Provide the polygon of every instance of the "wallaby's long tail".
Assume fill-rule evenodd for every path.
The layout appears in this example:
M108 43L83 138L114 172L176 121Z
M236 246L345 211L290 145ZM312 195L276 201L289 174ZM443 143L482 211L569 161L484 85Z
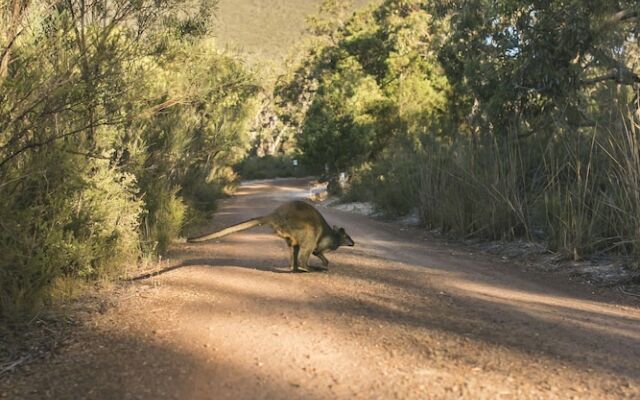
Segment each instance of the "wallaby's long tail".
M229 227L216 232L206 234L199 236L187 238L187 242L191 243L204 241L218 238L237 232L252 228L253 227L262 225L267 222L265 217L258 217Z

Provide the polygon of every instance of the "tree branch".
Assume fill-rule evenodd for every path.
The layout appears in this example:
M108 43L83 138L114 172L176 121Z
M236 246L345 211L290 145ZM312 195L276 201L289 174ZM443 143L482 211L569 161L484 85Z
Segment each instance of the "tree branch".
M16 40L22 32L19 28L21 22L25 12L30 3L18 0L14 0L11 15L11 19L9 23L8 34L9 40L0 57L0 81L4 79L8 75L9 63L10 65L11 50Z
M606 74L592 78L580 80L581 85L590 85L606 81L614 81L619 84L624 85L632 85L640 83L640 77L632 71L627 68L623 66L618 68L614 68L608 71Z
M625 21L631 19L638 18L640 14L640 11L637 9L632 9L634 8L630 9L624 10L618 12L614 14L609 18L609 22L612 23L616 23Z
M32 142L25 145L19 149L9 155L4 159L0 163L0 168L19 155L23 153L28 150L34 149L40 147L50 144L58 140L75 135L85 130L90 129L94 129L99 126L113 125L118 123L122 123L122 121L103 121L103 122L86 125L82 127L63 134L54 136L50 138L40 142Z
M63 150L65 153L82 156L88 158L98 159L103 160L112 160L112 158L85 152L81 152L72 150Z

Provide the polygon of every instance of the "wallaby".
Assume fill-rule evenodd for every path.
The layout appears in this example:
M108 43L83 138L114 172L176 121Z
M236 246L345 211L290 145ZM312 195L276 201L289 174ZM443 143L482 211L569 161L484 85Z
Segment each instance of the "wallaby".
M311 254L317 256L326 268L329 262L323 253L329 250L335 250L340 246L354 246L354 242L343 228L330 227L321 214L311 205L303 201L292 201L281 205L268 215L251 219L216 232L189 238L188 242L193 243L218 238L257 226L266 225L271 226L276 234L285 240L290 249L290 265L293 272L308 271L308 261ZM297 262L300 257L300 264Z

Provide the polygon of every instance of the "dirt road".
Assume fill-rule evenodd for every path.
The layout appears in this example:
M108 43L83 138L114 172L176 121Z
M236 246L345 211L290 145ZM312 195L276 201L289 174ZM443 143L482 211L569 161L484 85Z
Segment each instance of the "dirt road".
M634 299L566 280L550 273L536 273L486 256L428 241L421 232L330 209L319 208L329 222L344 226L356 242L355 248L342 248L328 257L331 262L328 273L288 274L286 244L263 228L239 233L214 242L178 245L168 265L181 266L159 276L133 284L104 314L94 316L74 341L49 360L38 362L11 378L3 390L6 398L99 399L355 399L441 399L640 398L640 309ZM218 228L268 212L283 200L306 195L304 180L245 183L235 197L223 203L211 228Z

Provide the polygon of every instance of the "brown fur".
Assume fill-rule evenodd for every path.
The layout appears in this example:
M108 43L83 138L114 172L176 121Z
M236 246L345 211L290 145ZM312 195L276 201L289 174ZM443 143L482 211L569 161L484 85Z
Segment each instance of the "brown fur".
M218 238L236 232L251 228L256 226L267 225L271 226L275 233L286 241L290 249L290 260L291 269L295 272L308 269L308 261L311 254L318 256L325 267L329 264L323 252L336 250L340 246L354 246L353 241L343 228L330 227L322 215L311 205L303 201L292 201L281 205L268 215L252 219L216 232L190 238L188 242L198 242Z

